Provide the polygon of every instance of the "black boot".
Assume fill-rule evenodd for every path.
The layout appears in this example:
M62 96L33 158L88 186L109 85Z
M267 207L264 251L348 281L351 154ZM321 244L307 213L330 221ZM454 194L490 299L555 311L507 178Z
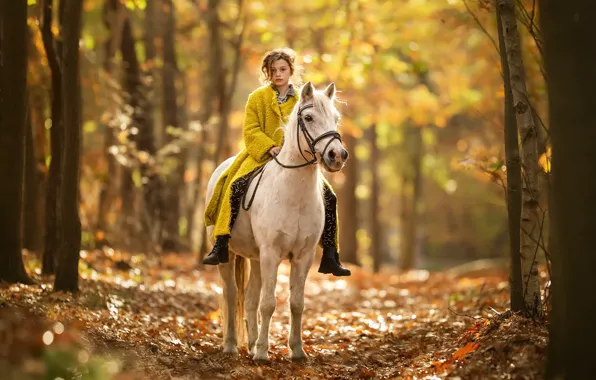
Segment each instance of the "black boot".
M323 247L323 253L321 263L318 272L325 274L331 273L336 276L351 276L351 271L343 267L340 262L339 257L339 253L335 247Z
M218 236L212 250L207 257L204 258L202 262L205 265L217 265L221 263L227 263L229 260L228 248L228 244L229 236Z

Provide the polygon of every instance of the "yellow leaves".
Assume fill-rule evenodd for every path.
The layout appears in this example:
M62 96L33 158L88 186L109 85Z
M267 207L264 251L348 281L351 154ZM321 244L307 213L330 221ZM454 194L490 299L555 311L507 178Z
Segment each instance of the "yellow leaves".
M390 124L395 125L400 125L407 119L409 115L408 113L408 109L404 107L389 107L383 114L383 119Z
M207 319L213 322L219 322L220 320L220 310L215 310L217 311L212 311L207 314Z
M412 113L411 118L414 123L420 125L424 125L435 121L434 115L439 109L439 103L436 97L428 91L427 87L423 85L419 85L407 93L407 103L409 104Z
M538 162L540 167L547 173L550 173L551 169L552 157L552 150L550 146L549 146L546 153L543 153L540 157Z
M353 136L358 139L362 137L363 133L362 129L350 118L346 118L342 119L341 123L338 129L342 135L348 134Z
M386 56L383 63L386 68L396 74L405 72L409 69L409 65L401 60L394 56Z
M370 43L366 42L363 42L357 45L357 50L362 54L371 56L375 54L375 49Z
M436 115L435 116L434 123L437 127L442 128L446 126L447 120L446 115L442 114L438 114Z
M146 0L128 0L125 2L125 6L129 9L134 11L135 9L144 10L146 7Z

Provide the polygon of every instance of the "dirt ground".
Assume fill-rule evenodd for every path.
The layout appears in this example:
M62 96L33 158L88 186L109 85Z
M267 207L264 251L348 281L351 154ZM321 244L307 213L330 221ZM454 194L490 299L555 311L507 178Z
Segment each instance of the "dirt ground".
M430 273L423 271L369 273L354 266L352 277L342 278L319 274L314 267L307 282L303 326L303 337L308 360L298 363L291 362L287 343L289 316L288 296L289 266L281 265L278 284L278 305L272 321L270 363L257 365L249 358L245 346L236 357L222 353L218 296L221 292L215 268L197 271L193 256L167 256L158 269L136 257L96 253L86 256L81 264L80 292L76 296L52 292L51 279L37 276L35 263L28 266L38 285L1 285L0 291L0 369L12 379L40 379L49 373L84 379L167 379L244 378L256 379L307 378L342 379L346 378L413 379L537 379L543 376L548 334L545 323L528 320L507 311L509 292L506 274L494 271L454 278L444 273Z

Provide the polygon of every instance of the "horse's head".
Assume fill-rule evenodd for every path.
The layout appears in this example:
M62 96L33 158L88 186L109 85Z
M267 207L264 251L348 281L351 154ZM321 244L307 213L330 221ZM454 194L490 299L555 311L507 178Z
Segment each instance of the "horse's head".
M298 123L303 123L303 136L307 141L312 153L318 156L320 162L327 171L334 172L341 170L349 156L347 150L342 146L340 134L336 131L340 115L334 104L336 89L334 83L331 83L325 90L321 91L315 89L311 82L307 82L301 89L300 98L300 102L298 105Z

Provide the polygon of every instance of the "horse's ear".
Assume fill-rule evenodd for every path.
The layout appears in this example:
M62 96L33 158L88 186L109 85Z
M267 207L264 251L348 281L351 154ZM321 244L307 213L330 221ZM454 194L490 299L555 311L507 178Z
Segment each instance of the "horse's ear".
M326 95L332 100L334 99L336 91L336 87L333 81L332 83L330 83L324 91L325 95Z
M314 87L310 81L309 81L302 87L300 97L302 101L306 101L312 99L315 90Z

